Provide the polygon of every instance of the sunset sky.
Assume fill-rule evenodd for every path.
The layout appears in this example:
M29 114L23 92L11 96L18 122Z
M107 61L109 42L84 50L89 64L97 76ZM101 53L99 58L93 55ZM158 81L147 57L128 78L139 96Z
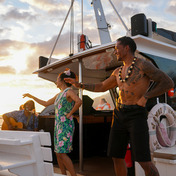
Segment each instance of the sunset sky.
M0 115L6 112L17 110L21 104L28 100L27 98L23 99L21 94L28 92L38 97L46 100L54 96L59 91L54 84L40 78L36 75L31 73L38 69L38 60L39 56L49 57L55 41L70 5L71 0L0 0L0 82ZM172 31L176 31L176 0L148 0L146 3L146 0L112 0L118 11L128 28L130 28L130 17L138 13L144 13L148 19L150 18L157 23L157 27L167 29ZM99 37L97 30L93 8L91 5L91 0L84 0L84 32L94 44L100 44ZM119 37L126 34L126 32L120 22L110 5L108 0L102 0L102 4L105 12L107 22L111 25L110 33L112 41L116 40ZM61 58L68 55L70 50L69 46L70 26L70 19L68 19L53 55L54 58ZM76 45L77 47L77 34L81 34L81 0L76 0L74 5L75 33L75 52L77 52ZM43 107L36 104L36 108L39 113Z

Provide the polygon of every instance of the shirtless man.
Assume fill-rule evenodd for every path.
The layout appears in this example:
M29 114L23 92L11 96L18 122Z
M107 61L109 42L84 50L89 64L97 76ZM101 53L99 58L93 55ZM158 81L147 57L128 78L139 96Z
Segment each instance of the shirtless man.
M128 142L130 143L132 150L132 156L133 160L138 162L144 170L146 176L159 176L158 170L155 166L151 161L150 151L149 146L149 139L147 119L147 112L145 106L148 99L153 97L158 96L166 92L170 89L174 87L174 83L165 73L158 69L150 62L139 58L135 58L134 54L136 50L136 45L133 39L129 37L123 37L118 39L115 48L114 54L116 54L118 61L123 61L123 66L114 70L110 77L104 81L99 83L93 84L87 84L79 83L73 79L66 79L64 80L74 85L75 87L84 89L95 92L103 92L118 86L119 88L119 97L117 101L116 109L114 111L114 117L109 139L108 151L108 155L113 159L116 176L123 176L127 175L127 170L126 165L124 159ZM148 91L149 86L151 81L155 81L155 86L150 90Z

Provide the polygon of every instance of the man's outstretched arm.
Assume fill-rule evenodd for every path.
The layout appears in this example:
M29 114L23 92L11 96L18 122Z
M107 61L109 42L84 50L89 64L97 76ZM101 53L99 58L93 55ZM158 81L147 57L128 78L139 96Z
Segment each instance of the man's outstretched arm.
M104 92L117 86L117 84L116 77L113 75L109 77L109 78L102 82L94 84L95 83L80 83L74 79L70 78L66 78L64 79L66 83L67 82L71 84L75 87L81 89L90 90L88 91L97 92Z

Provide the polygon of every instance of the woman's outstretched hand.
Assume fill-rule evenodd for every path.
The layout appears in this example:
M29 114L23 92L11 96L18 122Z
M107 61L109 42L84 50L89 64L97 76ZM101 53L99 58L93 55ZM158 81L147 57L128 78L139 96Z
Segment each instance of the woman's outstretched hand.
M24 93L26 94L23 94L23 98L27 97L32 98L34 97L30 94L28 93Z

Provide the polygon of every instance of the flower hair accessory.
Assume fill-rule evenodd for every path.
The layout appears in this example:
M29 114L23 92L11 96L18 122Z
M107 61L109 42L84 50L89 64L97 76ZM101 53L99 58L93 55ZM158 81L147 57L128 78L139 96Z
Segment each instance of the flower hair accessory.
M70 76L71 74L70 69L67 69L64 71L65 75Z

